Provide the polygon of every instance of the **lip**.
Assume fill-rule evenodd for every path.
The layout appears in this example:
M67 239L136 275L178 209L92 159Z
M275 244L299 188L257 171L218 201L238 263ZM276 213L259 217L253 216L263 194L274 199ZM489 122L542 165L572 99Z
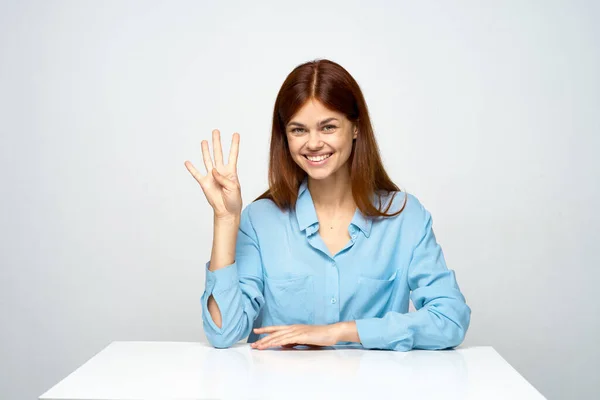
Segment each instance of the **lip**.
M321 161L320 161L317 162L309 160L306 156L308 155L304 154L303 156L308 164L312 166L321 166L327 163L328 161L334 153L322 153L324 154L312 155L312 154L309 156L313 157L322 155L331 154L331 156Z

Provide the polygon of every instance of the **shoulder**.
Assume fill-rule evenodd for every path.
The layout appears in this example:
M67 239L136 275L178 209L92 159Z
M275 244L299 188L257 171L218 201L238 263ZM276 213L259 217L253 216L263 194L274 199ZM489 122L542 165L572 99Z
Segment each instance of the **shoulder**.
M403 208L401 215L405 213L408 214L417 214L425 212L426 210L423 204L417 196L411 193L404 191L393 191L389 192L382 192L380 195L384 209L391 200L392 203L388 212L396 212Z
M389 240L405 249L412 249L421 239L428 226L431 216L420 199L416 195L402 191L387 192L382 198L383 206L382 210L383 212L391 200L391 205L387 213L395 213L402 210L399 214L389 217L377 217L373 222L373 229L375 236L381 238L382 241Z
M258 226L271 223L282 218L284 216L288 213L280 210L272 200L268 199L260 199L250 203L243 209L241 217L241 225L251 226L254 230Z
M272 218L277 216L283 213L272 200L268 199L261 199L254 201L247 205L243 212L247 214L248 217L254 221L255 220L266 218Z
M390 223L407 225L411 228L417 228L423 226L431 216L426 208L417 196L411 193L403 191L392 191L381 195L382 202L384 211L391 200L391 205L387 213L395 213L402 209L402 211L398 215L391 217L385 217Z
M245 207L242 212L240 222L240 230L245 234L250 237L258 244L269 240L273 238L280 238L286 228L289 224L289 211L282 211L271 199L260 199L252 202Z

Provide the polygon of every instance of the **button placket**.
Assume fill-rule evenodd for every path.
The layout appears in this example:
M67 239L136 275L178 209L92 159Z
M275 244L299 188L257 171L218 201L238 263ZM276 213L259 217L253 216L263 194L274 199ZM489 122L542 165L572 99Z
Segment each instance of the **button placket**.
M332 304L336 304L337 302L337 300L334 294L330 299L330 303ZM331 262L332 267L336 268L336 262L334 261Z
M339 322L339 271L338 264L335 258L331 258L328 263L326 275L328 276L328 282L325 289L328 295L326 298L328 302L328 306L325 307L326 320L328 324Z

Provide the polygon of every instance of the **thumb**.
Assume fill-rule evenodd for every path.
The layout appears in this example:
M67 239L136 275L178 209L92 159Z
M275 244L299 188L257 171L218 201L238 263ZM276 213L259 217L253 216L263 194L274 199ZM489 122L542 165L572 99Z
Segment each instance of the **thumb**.
M229 179L219 173L216 168L212 168L212 173L214 178L221 186L226 188L230 190L235 190L235 183Z

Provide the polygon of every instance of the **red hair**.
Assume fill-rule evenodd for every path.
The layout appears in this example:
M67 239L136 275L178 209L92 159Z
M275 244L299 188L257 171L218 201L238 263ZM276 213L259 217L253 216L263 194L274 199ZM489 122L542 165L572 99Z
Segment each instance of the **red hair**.
M392 217L402 212L406 204L406 198L401 209L395 213L387 214L392 202L393 196L385 210L381 212L381 196L377 208L372 202L374 195L383 192L398 192L402 191L392 181L384 169L369 117L367 106L359 86L352 76L341 65L326 59L318 59L297 66L286 78L276 98L273 115L268 176L270 188L256 199L270 199L282 210L295 208L299 186L307 174L295 163L290 154L285 127L298 110L309 100L315 99L331 110L344 114L346 118L358 126L358 136L353 142L351 153L348 160L350 167L350 176L353 199L364 216Z

